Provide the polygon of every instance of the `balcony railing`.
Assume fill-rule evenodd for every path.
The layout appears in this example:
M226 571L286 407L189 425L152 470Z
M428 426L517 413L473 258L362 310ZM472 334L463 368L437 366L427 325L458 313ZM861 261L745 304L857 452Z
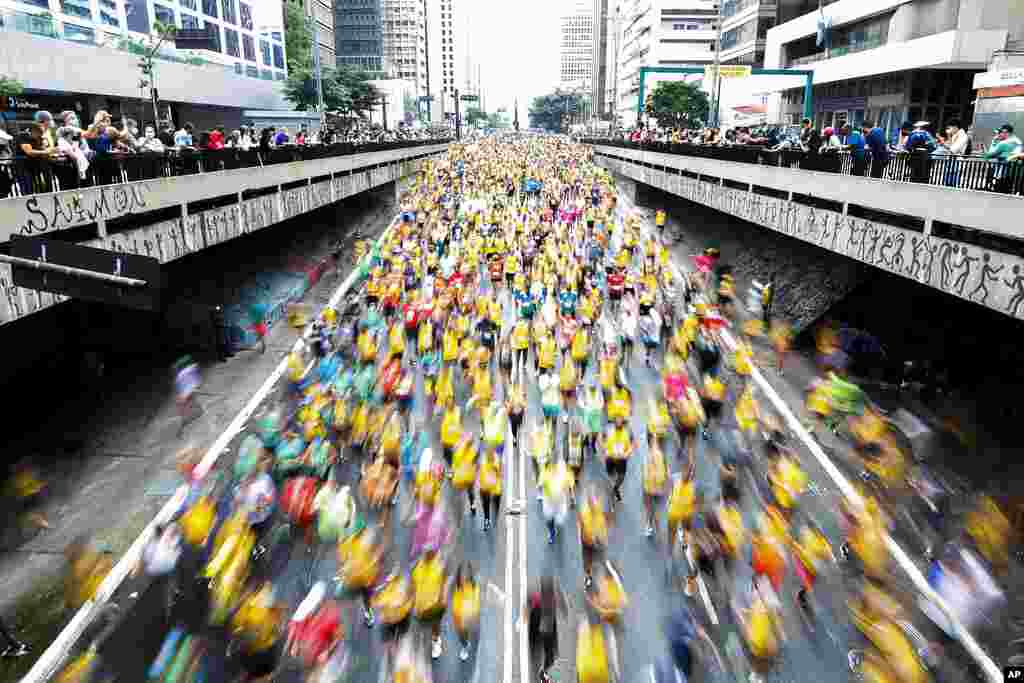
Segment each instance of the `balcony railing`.
M789 60L788 65L792 67L814 63L880 47L887 42L880 38L873 38L844 46L831 48L827 50L803 57L793 59Z
M332 145L282 146L263 151L255 148L247 151L233 149L211 150L172 150L162 154L97 154L91 161L86 178L81 180L73 160L60 158L53 160L20 158L0 161L0 198L12 197L74 189L84 187L114 184L243 168L260 167L268 165L439 144L445 140L417 140L367 144L341 143Z
M810 155L799 149L774 150L758 145L734 145L728 146L663 143L632 143L615 139L587 138L584 143L735 162L779 166L845 175L868 176L892 181L928 184L964 190L997 192L1003 194L1024 195L1024 162L1007 162L987 160L979 156L933 155L924 152L897 152L884 162L876 163L868 151L862 159L856 159L850 151Z
M121 51L140 56L148 51L148 46L141 41L129 37L125 34L114 35L103 30L91 29L91 38L79 32L73 32L62 29L58 21L48 13L34 13L3 9L0 13L0 33L5 32L21 33L60 40L64 40L78 44ZM165 45L154 54L154 58L162 61L178 63L221 72L225 75L242 75L246 73L241 60L233 65L207 59L194 53L178 50L171 46ZM258 71L255 75L249 73L247 77L260 79ZM119 30L119 27L108 27L112 30Z

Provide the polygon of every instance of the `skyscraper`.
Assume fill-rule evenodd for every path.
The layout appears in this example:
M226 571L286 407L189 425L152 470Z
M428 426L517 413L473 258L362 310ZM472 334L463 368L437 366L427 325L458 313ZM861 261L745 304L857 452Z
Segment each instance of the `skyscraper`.
M427 15L429 75L431 102L431 112L433 120L440 121L445 113L454 115L455 109L454 98L456 89L464 86L467 56L467 21L465 0L427 0Z
M711 0L622 0L617 9L618 39L615 74L617 81L615 89L616 106L623 123L627 124L636 118L640 68L644 66L659 67L704 67L714 62L718 12L717 4ZM645 88L649 94L660 79L679 80L677 75L651 75L646 79Z
M426 0L383 0L383 50L385 67L390 77L399 78L413 83L417 97L428 95L427 17L426 8Z
M579 87L592 82L593 70L594 11L593 0L573 0L560 18L560 63L559 82L562 87Z
M335 0L335 25L336 59L338 66L348 65L358 67L382 75L385 70L383 40L383 0Z
M593 11L594 17L593 32L592 74L591 96L594 108L594 112L598 118L604 118L612 113L609 110L608 84L610 76L609 60L614 61L614 47L615 43L612 33L614 29L612 0L593 0Z

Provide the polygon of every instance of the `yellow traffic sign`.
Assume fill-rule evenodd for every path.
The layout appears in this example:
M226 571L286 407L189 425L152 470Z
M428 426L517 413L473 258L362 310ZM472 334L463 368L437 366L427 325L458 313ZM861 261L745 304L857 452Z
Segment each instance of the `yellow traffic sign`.
M748 65L722 65L718 67L720 75L723 79L734 78L742 78L749 77L752 71L752 67ZM709 80L713 80L715 76L715 71L716 67L712 65L705 66L705 79Z

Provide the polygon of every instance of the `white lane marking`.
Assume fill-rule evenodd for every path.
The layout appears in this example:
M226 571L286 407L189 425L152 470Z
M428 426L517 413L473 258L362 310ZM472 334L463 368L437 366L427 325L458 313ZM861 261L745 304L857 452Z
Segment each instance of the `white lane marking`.
M526 496L526 458L525 453L520 453L518 459L519 472L518 474L519 498L523 505L523 512L515 517L518 521L519 549L519 578L518 595L515 603L517 611L524 615L527 602L527 544L526 540L527 528L527 516L528 502ZM520 657L520 681L530 681L529 637L529 630L524 623L519 631Z
M42 683L54 675L67 658L72 648L92 621L93 617L109 600L138 562L145 544L152 535L156 526L169 520L184 501L188 491L188 486L182 486L149 523L111 570L98 588L94 597L83 605L22 680L22 683ZM266 397L287 368L287 355L219 437L215 441L197 467L197 473L201 476L209 472L234 436L244 428L245 424ZM329 300L327 306L334 307L348 291L357 279L358 269L354 269L352 273L338 288ZM313 320L311 320L301 339L297 340L292 350L299 350L304 343L303 338L311 332ZM382 241L399 220L400 213L384 231L378 241Z
M503 663L503 683L511 683L512 679L513 655L513 645L515 641L513 632L518 620L521 608L517 600L505 600L504 606ZM504 527L506 536L505 573L505 581L504 585L506 593L514 598L513 587L513 567L515 547L514 528L512 521L515 516L508 514L511 510L507 501ZM504 469L506 482L504 491L506 500L515 494L515 468L514 463L515 455L510 448L505 451L509 452L512 462L506 460ZM511 426L509 426L509 436L511 433Z
M991 683L998 683L1003 680L1002 671L983 649L945 602L930 586L925 578L907 554L891 537L886 535L886 544L896 561L911 579L917 589L949 618L964 647L981 666ZM830 459L785 402L763 376L758 368L752 363L752 377L799 438L829 475L846 498L857 507L862 507L864 503L861 496ZM737 342L727 330L722 330L722 337L731 350L735 350ZM682 280L682 272L673 258L670 262L676 279Z
M705 582L702 575L697 573L696 581L698 588L698 592L705 609L713 625L719 625L718 615ZM696 572L695 564L691 555L691 546L688 546L684 554L691 571ZM621 218L617 220L615 229L616 234L620 234L624 229L624 224ZM674 274L678 280L679 274L675 264L670 262L670 263L676 271ZM646 233L650 234L649 225L645 221L644 225ZM668 541L673 544L677 542L675 538Z

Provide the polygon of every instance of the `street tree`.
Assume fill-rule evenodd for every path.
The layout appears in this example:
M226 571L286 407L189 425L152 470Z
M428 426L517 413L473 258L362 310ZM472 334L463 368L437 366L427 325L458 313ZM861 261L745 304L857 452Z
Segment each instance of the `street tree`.
M0 97L14 97L22 94L23 90L23 84L16 79L10 78L3 74L0 74Z
M363 115L379 102L381 95L369 81L370 73L348 66L337 69L322 70L322 85L325 110L346 115ZM296 109L311 111L316 109L317 103L316 85L312 71L308 67L298 71L290 72L284 86L284 96Z
M488 119L487 114L477 107L467 108L464 117L465 124L472 126L485 125Z
M299 0L286 0L284 10L285 38L285 49L289 74L310 70L312 63L311 53L312 39L312 25L304 10L303 3Z
M681 81L663 81L658 83L647 99L645 105L645 112L658 120L659 125L666 127L697 127L707 120L709 109L709 101L707 95L698 84Z
M140 90L148 87L150 93L153 110L154 122L158 122L160 118L159 113L159 101L156 80L156 55L164 43L168 40L173 39L177 32L177 27L173 24L166 24L158 20L153 24L153 31L148 38L148 42L138 64L141 75L139 83Z
M487 127L495 129L503 129L511 127L511 124L506 111L500 109L497 111L487 115Z
M529 113L530 127L541 128L551 131L558 131L565 128L570 117L577 114L583 110L583 99L579 94L558 90L553 93L534 98L530 106Z

